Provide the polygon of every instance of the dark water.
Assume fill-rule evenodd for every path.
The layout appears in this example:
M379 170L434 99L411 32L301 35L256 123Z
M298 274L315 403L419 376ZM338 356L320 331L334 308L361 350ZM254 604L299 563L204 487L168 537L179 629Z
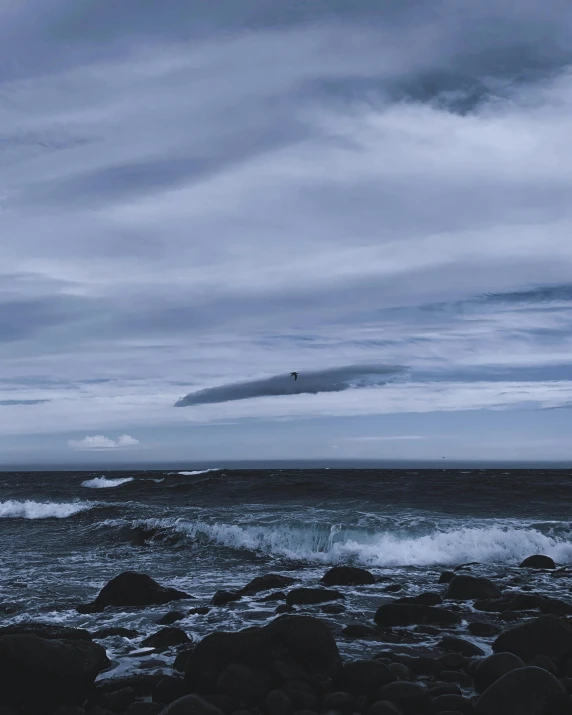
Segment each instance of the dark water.
M314 585L331 564L359 564L403 587L397 596L412 595L436 587L441 569L468 562L480 562L474 571L502 580L507 587L518 573L517 564L531 553L546 553L562 564L572 563L572 472L568 470L464 470L460 471L350 470L220 470L189 472L0 473L0 613L5 623L34 619L96 629L115 624L137 629L142 637L109 639L104 643L118 664L117 675L131 668L161 667L161 656L150 660L129 656L144 636L158 629L155 621L170 608L160 607L130 612L77 615L75 605L93 599L105 582L124 570L139 570L196 596L196 601L173 605L184 610L207 603L217 589L240 587L256 576L270 572L288 572L305 585ZM246 599L230 606L213 609L207 616L189 616L177 624L198 638L216 629L236 629L274 618L275 605ZM369 623L378 604L392 598L379 585L345 590L347 613L328 617L338 627L356 621ZM540 591L568 599L570 580L539 573L534 584ZM356 641L339 644L346 654L364 654L372 645Z

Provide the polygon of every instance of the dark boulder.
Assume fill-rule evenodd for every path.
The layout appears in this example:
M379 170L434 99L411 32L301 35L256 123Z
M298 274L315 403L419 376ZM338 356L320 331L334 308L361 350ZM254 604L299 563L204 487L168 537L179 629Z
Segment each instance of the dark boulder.
M359 660L344 664L340 672L339 683L341 689L355 695L364 695L370 698L380 687L396 680L387 666L377 660Z
M162 711L160 715L223 715L222 711L202 698L194 694L185 696L175 701Z
M504 652L514 653L527 662L537 655L541 654L557 658L572 652L572 628L568 623L553 615L543 615L533 621L524 623L500 634L494 642L492 648L495 653Z
M268 692L265 701L267 715L290 715L294 712L292 700L281 690L276 689Z
M258 577L249 582L246 586L241 589L239 593L244 596L251 596L263 591L278 589L283 589L289 586L295 582L295 579L278 574L269 574L264 576Z
M438 579L438 583L443 584L447 584L451 582L451 580L456 576L455 572L451 571L443 571Z
M458 625L461 621L461 617L456 613L442 608L412 604L384 604L378 608L374 618L375 622L381 627L407 626L418 624L427 624Z
M205 637L196 647L188 660L185 677L188 689L192 692L205 693L214 692L221 673L231 663L243 664L257 670L265 671L270 669L275 661L282 660L293 666L298 666L310 677L325 679L335 676L341 667L341 659L331 630L325 622L309 616L283 616L260 628L255 627L232 633L216 632Z
M190 656L194 649L195 645L191 645L188 647L184 648L178 652L172 667L178 672L185 672L188 660L189 660Z
M387 700L397 705L404 715L422 715L431 711L431 702L427 690L419 684L400 681L397 681L384 686L379 690L377 695L379 700Z
M159 625L163 625L167 626L171 625L176 622L185 618L185 614L179 611L170 611L155 622Z
M151 605L160 605L177 600L194 598L190 595L175 589L162 586L147 575L134 572L123 572L105 585L93 603L79 606L77 610L82 613L98 612L109 606L120 607L143 607Z
M131 639L139 635L136 630L119 627L112 627L108 628L104 628L94 632L92 637L97 640L103 640L110 637L122 637Z
M335 711L344 715L349 715L354 712L354 708L356 700L355 696L351 693L340 691L328 693L324 696L322 703L322 711L325 712Z
M454 712L463 715L472 715L476 712L474 704L469 700L458 694L442 694L432 699L432 705L435 713Z
M344 586L367 585L375 584L376 580L375 576L365 569L347 566L338 566L332 568L321 578L321 582L327 586Z
M123 713L135 700L135 693L133 688L127 686L111 692L103 693L98 697L96 704L103 709L115 713Z
M469 575L461 574L463 575L456 575L450 582L445 597L449 599L459 600L486 599L497 598L501 597L502 593L498 586L488 579L483 577L476 577Z
M125 711L125 715L158 715L164 710L163 705L155 703L143 701L137 701L128 707L130 708Z
M480 637L487 637L499 634L501 632L501 628L495 624L479 621L475 621L468 624L467 629L473 636Z
M523 593L516 592L509 594L505 594L502 598L482 601L476 601L474 605L477 610L490 612L505 613L511 611L535 610L536 609L543 613L557 615L568 615L572 614L572 604L564 601L535 594Z
M181 677L167 675L161 678L154 689L152 698L154 703L169 704L184 696L186 692L183 678Z
M33 622L27 622L0 628L0 636L11 635L34 635L44 639L73 640L82 640L91 641L93 637L87 630L58 625Z
M556 564L552 558L548 556L544 555L534 555L525 559L519 566L524 568L541 569L556 569Z
M514 713L520 715L542 715L550 711L545 708L551 698L560 696L565 693L564 687L552 674L540 668L532 667L525 667L508 672L493 683L481 696L477 704L477 714L482 715L505 715Z
M211 608L207 606L201 606L203 607L198 607L191 609L188 613L188 615L204 615L208 614L211 610Z
M141 644L142 647L152 647L161 650L174 646L187 644L191 642L187 634L181 629L174 627L166 627L144 639Z
M241 599L240 593L235 591L219 590L214 595L211 600L211 605L216 606L222 606L232 602L235 602Z
M392 703L388 701L378 701L370 706L366 711L366 715L403 715L400 709Z
M234 703L231 698L225 695L218 693L207 695L202 696L207 702L220 710L226 715L230 715L236 708Z
M88 640L79 639L70 640L45 639L34 635L5 635L0 637L0 691L4 704L15 705L56 704L82 705L98 674L109 666L109 662L104 648Z
M264 603L279 601L285 601L286 597L285 593L281 591L274 591L263 597L257 600L257 602Z
M320 607L320 612L328 614L337 615L346 611L346 607L344 605L337 603L328 603L325 605Z
M344 598L343 594L338 591L320 588L297 588L288 592L286 598L286 604L291 606L296 605L313 605Z
M416 596L404 597L396 599L395 603L405 603L422 605L429 606L434 606L438 605L442 603L442 599L440 595L436 593L432 592L426 592L420 594Z
M238 663L230 663L221 673L217 682L217 692L229 697L237 707L248 709L261 705L270 689L270 678L263 670L255 669L247 665Z
M365 624L357 623L347 625L342 631L342 635L346 638L353 639L372 639L379 638L381 633L380 629Z
M484 655L484 651L480 648L472 643L463 639L451 636L444 636L441 641L437 645L439 648L448 652L454 653L469 657Z
M294 613L297 610L292 606L285 603L280 605L274 610L277 615Z

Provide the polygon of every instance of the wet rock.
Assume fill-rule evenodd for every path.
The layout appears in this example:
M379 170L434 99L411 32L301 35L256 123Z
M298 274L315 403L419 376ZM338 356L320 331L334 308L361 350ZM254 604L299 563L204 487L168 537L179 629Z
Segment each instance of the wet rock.
M366 715L402 715L401 711L392 703L388 701L378 701L369 707L366 712Z
M207 702L220 710L227 715L235 711L236 707L232 699L225 695L217 693L213 694L207 695L202 696Z
M188 613L188 615L204 615L208 614L211 610L212 609L207 606L202 606L204 607L198 607L191 609Z
M155 622L159 625L167 625L165 626L171 625L176 622L185 618L185 614L179 611L170 611Z
M287 605L313 605L334 600L343 599L345 596L338 591L334 590L319 588L296 588L287 593L286 600Z
M140 701L134 703L125 711L125 715L159 715L163 710L163 705L155 703L149 702L144 702Z
M529 661L528 660L527 665L532 666L543 668L554 675L558 675L558 670L555 664L552 659L545 655L539 654Z
M440 661L436 659L424 656L413 656L402 654L395 654L393 659L397 662L404 664L416 675L430 675L435 676L442 672L444 668Z
M247 664L251 667L265 671L270 669L278 658L300 668L310 677L327 679L335 676L341 667L341 660L336 643L330 629L326 623L310 616L291 616L287 615L276 619L267 625L259 628L255 627L232 633L218 632L206 636L196 647L188 661L185 675L187 687L191 692L203 693L214 692L220 674L230 663Z
M369 639L378 637L380 634L380 630L371 626L358 623L350 624L342 630L342 635L347 638L354 639Z
M400 591L403 588L401 584L390 584L382 589L383 592L391 593Z
M224 715L221 711L199 696L194 694L185 696L175 701L162 711L160 715Z
M433 699L432 703L435 713L452 712L460 713L462 715L472 715L476 712L474 704L469 700L457 694L443 694Z
M534 555L525 559L519 566L524 568L541 569L556 569L556 564L552 558L548 556L544 555Z
M426 625L420 624L422 625L416 625L413 629L414 632L429 635L438 635L442 632L438 627L434 626Z
M442 599L440 595L436 593L432 592L426 592L416 596L406 597L401 598L396 600L395 603L405 603L423 605L430 606L434 606L438 605L442 603Z
M461 688L470 688L472 685L472 678L467 674L463 672L456 670L449 671L445 670L440 673L440 677L442 681L452 683L458 684Z
M100 694L96 704L105 710L115 713L123 713L135 700L135 693L132 687L124 687L113 692Z
M468 660L467 656L454 652L450 652L443 656L438 659L442 666L444 670L459 670L463 669L467 666Z
M350 693L341 691L337 692L327 693L324 697L322 703L322 711L334 711L340 713L343 715L350 715L354 710L356 699L354 695Z
M453 683L439 683L429 689L428 694L433 699L441 695L450 694L461 695L461 689L457 684Z
M499 599L476 601L474 605L477 610L500 613L505 613L509 611L520 611L524 610L537 609L546 614L563 615L567 615L572 614L572 604L566 602L559 599L550 598L536 594L522 593L518 593L507 594Z
M502 596L502 593L498 586L488 579L483 577L475 577L470 575L462 574L454 577L449 584L445 597L449 599L460 600L487 599L498 598Z
M379 607L374 617L375 622L382 627L408 626L418 624L458 625L461 621L461 617L452 611L436 607L413 604L385 604Z
M93 633L93 638L96 640L102 640L106 639L110 637L122 637L130 639L138 636L139 634L136 630L119 627L110 627L101 629Z
M335 615L340 614L346 611L346 607L344 605L337 603L330 603L320 607L320 612Z
M84 708L77 706L73 706L66 705L57 707L53 712L53 715L86 715L86 712ZM0 715L15 715L14 710L9 710L1 706L0 707Z
M278 574L269 574L264 576L258 577L249 582L239 593L244 596L251 596L264 591L275 589L283 589L289 586L295 582L295 579Z
M438 644L438 647L446 651L460 654L467 657L480 656L484 655L484 651L482 649L470 642L456 637L448 636L444 636Z
M411 682L415 681L415 676L409 667L401 663L394 662L387 666L391 673L397 680L401 680Z
M297 610L294 607L287 604L281 604L275 609L275 613L278 614L282 614L293 613Z
M264 597L257 600L261 603L270 602L280 601L286 599L286 594L281 591L273 592Z
M187 644L191 642L187 634L181 629L174 627L166 627L144 639L141 644L142 647L152 647L158 650L166 649L173 646Z
M512 653L500 652L481 660L475 668L474 677L474 682L475 690L479 693L483 692L501 677L512 670L517 670L523 668L525 664L522 659Z
M367 585L373 585L376 581L375 575L366 570L361 568L346 566L339 566L331 568L321 579L321 582L327 586L344 586Z
M500 634L494 642L492 646L494 653L511 652L522 658L525 662L540 654L557 658L572 651L572 626L553 615L546 615L538 618L533 621L522 624Z
M179 672L185 672L187 662L190 656L194 649L194 644L188 647L181 650L177 655L173 664L173 669Z
M486 637L496 635L501 632L501 628L494 624L480 621L475 621L468 624L467 629L472 635L479 637Z
M0 636L11 635L33 635L45 639L74 640L82 640L91 641L93 637L87 630L57 625L34 622L28 622L4 627L0 628Z
M524 667L507 673L493 683L481 696L477 704L477 714L482 715L507 715L507 713L518 713L518 715L541 715L550 711L546 709L547 702L555 696L563 695L565 691L563 686L553 675L542 669L534 667Z
M211 600L211 605L216 606L223 606L231 602L235 602L241 599L241 596L239 592L235 591L219 590L214 595Z
M377 693L379 700L387 700L397 705L404 715L420 715L430 712L431 702L426 689L418 684L398 681L383 686Z
M225 695L232 699L236 706L247 708L257 707L263 702L270 688L270 679L264 671L255 669L243 664L232 663L221 672L217 684L217 692Z
M160 605L178 600L193 598L192 596L176 589L162 586L147 575L128 571L119 575L106 584L92 604L84 604L76 609L81 613L89 613L98 612L109 606L122 607L142 607L152 605Z
M360 660L344 664L340 673L339 683L342 689L355 695L365 695L369 698L378 690L380 686L390 683L396 680L387 666L377 660Z
M61 704L82 705L98 674L109 665L105 649L89 640L78 639L70 640L45 639L34 635L21 634L0 636L0 691L3 703L7 705L30 705L32 709L36 705Z
M438 581L440 584L450 583L455 576L456 574L452 571L445 571L441 573L441 574Z
M167 675L161 678L157 684L153 692L153 702L163 704L169 704L182 697L186 694L184 682L184 678L180 677Z
M269 692L266 697L265 703L267 715L291 715L294 711L291 699L281 690L277 689Z
M292 702L294 711L306 710L313 711L317 711L319 707L318 700L311 687L306 683L302 681L287 681L281 684L281 688Z

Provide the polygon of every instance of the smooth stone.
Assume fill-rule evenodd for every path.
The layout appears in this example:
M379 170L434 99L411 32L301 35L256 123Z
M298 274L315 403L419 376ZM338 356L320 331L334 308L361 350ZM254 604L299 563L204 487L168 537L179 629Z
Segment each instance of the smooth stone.
M176 622L185 618L185 614L179 611L170 611L156 621L157 625L163 625L167 626L171 625Z
M101 629L93 633L93 638L97 640L102 640L106 639L110 637L121 637L129 639L136 638L139 634L136 630L132 629L125 628L119 627L110 627Z
M292 715L294 708L291 699L281 690L277 689L269 692L266 697L265 703L267 715Z
M524 568L541 569L556 569L556 564L552 558L548 556L544 555L533 555L528 557L523 561L521 562L520 567Z
M350 715L353 711L356 700L355 696L351 693L341 691L339 692L326 693L322 701L322 709L326 711L334 711L339 713L342 715Z
M359 660L344 664L340 673L339 682L342 689L355 695L362 695L371 696L382 685L393 682L396 678L391 672L387 666L374 659L369 660Z
M33 622L27 622L0 628L0 636L11 635L31 635L50 640L54 639L63 640L80 640L91 641L94 637L88 630L52 624Z
M525 662L540 654L558 658L572 651L572 627L554 615L544 615L530 622L522 624L500 634L492 645L493 652L511 652L522 658Z
M204 607L198 607L191 609L188 613L188 615L204 615L208 614L211 610L211 608L207 606L202 606Z
M376 580L375 576L367 570L358 567L342 566L337 566L332 568L321 578L321 582L327 586L345 586L368 585L375 584Z
M442 603L442 599L440 595L436 593L432 592L426 592L420 594L416 596L404 597L396 599L395 603L406 603L430 606L436 606Z
M199 696L194 694L185 696L175 701L162 711L160 715L224 715L221 710L215 707Z
M523 660L513 653L504 652L500 652L487 657L480 661L475 668L474 677L475 692L482 693L497 680L508 672L522 668L526 665Z
M211 606L223 606L229 603L235 602L241 599L241 596L239 592L235 591L219 590L213 596L210 602Z
M439 578L438 583L442 584L446 584L450 583L455 576L456 574L452 571L446 571L442 572Z
M244 664L230 663L221 673L218 679L216 691L231 698L237 706L247 708L257 707L263 702L270 688L270 679L263 671L254 669Z
M404 715L421 715L430 712L431 702L426 689L418 684L400 681L397 681L384 686L379 689L377 696L380 700L387 700L397 705Z
M458 600L487 599L502 597L502 592L490 579L463 574L461 575L456 575L449 583L445 598L449 599Z
M159 650L168 648L174 646L187 644L191 642L187 634L179 628L173 627L166 627L144 639L141 644L142 647L151 647Z
M550 673L540 668L532 667L524 667L507 673L493 683L480 697L477 704L477 715L543 715L551 712L547 707L547 702L553 698L560 699L565 693L563 685Z
M366 711L366 715L402 715L402 712L392 703L388 701L378 701L370 706Z
M432 703L435 713L452 712L457 712L463 715L472 715L476 712L474 704L469 700L457 694L443 694L432 699Z
M184 678L170 675L166 675L157 683L152 696L153 702L163 704L169 704L182 697L186 694L184 683Z
M475 621L468 624L467 629L472 635L479 637L487 637L497 635L501 632L501 628L495 624L479 621Z
M289 586L295 582L295 579L290 577L278 574L270 574L255 578L239 591L240 594L244 596L252 596L263 591L279 589L283 589Z
M286 598L286 604L291 606L298 605L313 605L345 598L339 591L320 588L297 588L288 592Z
M384 604L378 608L374 618L375 622L382 627L405 626L426 623L430 624L453 625L458 625L461 621L461 617L452 611L437 607L417 605L415 604Z
M450 652L457 653L468 657L484 655L484 651L474 644L463 639L451 636L444 636L437 646L443 650Z

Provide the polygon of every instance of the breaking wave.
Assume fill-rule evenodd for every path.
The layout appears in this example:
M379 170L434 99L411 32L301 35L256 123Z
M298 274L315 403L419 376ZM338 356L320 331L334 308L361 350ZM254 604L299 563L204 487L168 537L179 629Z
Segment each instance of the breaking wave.
M184 471L176 472L176 474L184 476L194 476L204 474L211 472L214 472L221 471L217 468L211 468L209 469L193 471Z
M10 501L0 502L0 518L18 518L29 519L66 518L83 511L89 510L93 505L88 502L60 503L50 502L21 501Z
M92 488L96 488L100 489L105 488L113 488L134 481L133 477L125 478L111 479L107 479L104 477L98 477L82 482L82 487Z
M451 565L473 561L483 563L518 563L532 553L545 553L561 563L572 563L572 531L569 524L545 524L519 528L500 524L445 528L436 528L428 534L407 534L388 531L368 531L357 528L344 528L339 525L307 527L299 526L236 525L223 523L191 522L179 521L171 527L197 541L206 541L224 547L248 551L313 563L351 563L373 567Z

